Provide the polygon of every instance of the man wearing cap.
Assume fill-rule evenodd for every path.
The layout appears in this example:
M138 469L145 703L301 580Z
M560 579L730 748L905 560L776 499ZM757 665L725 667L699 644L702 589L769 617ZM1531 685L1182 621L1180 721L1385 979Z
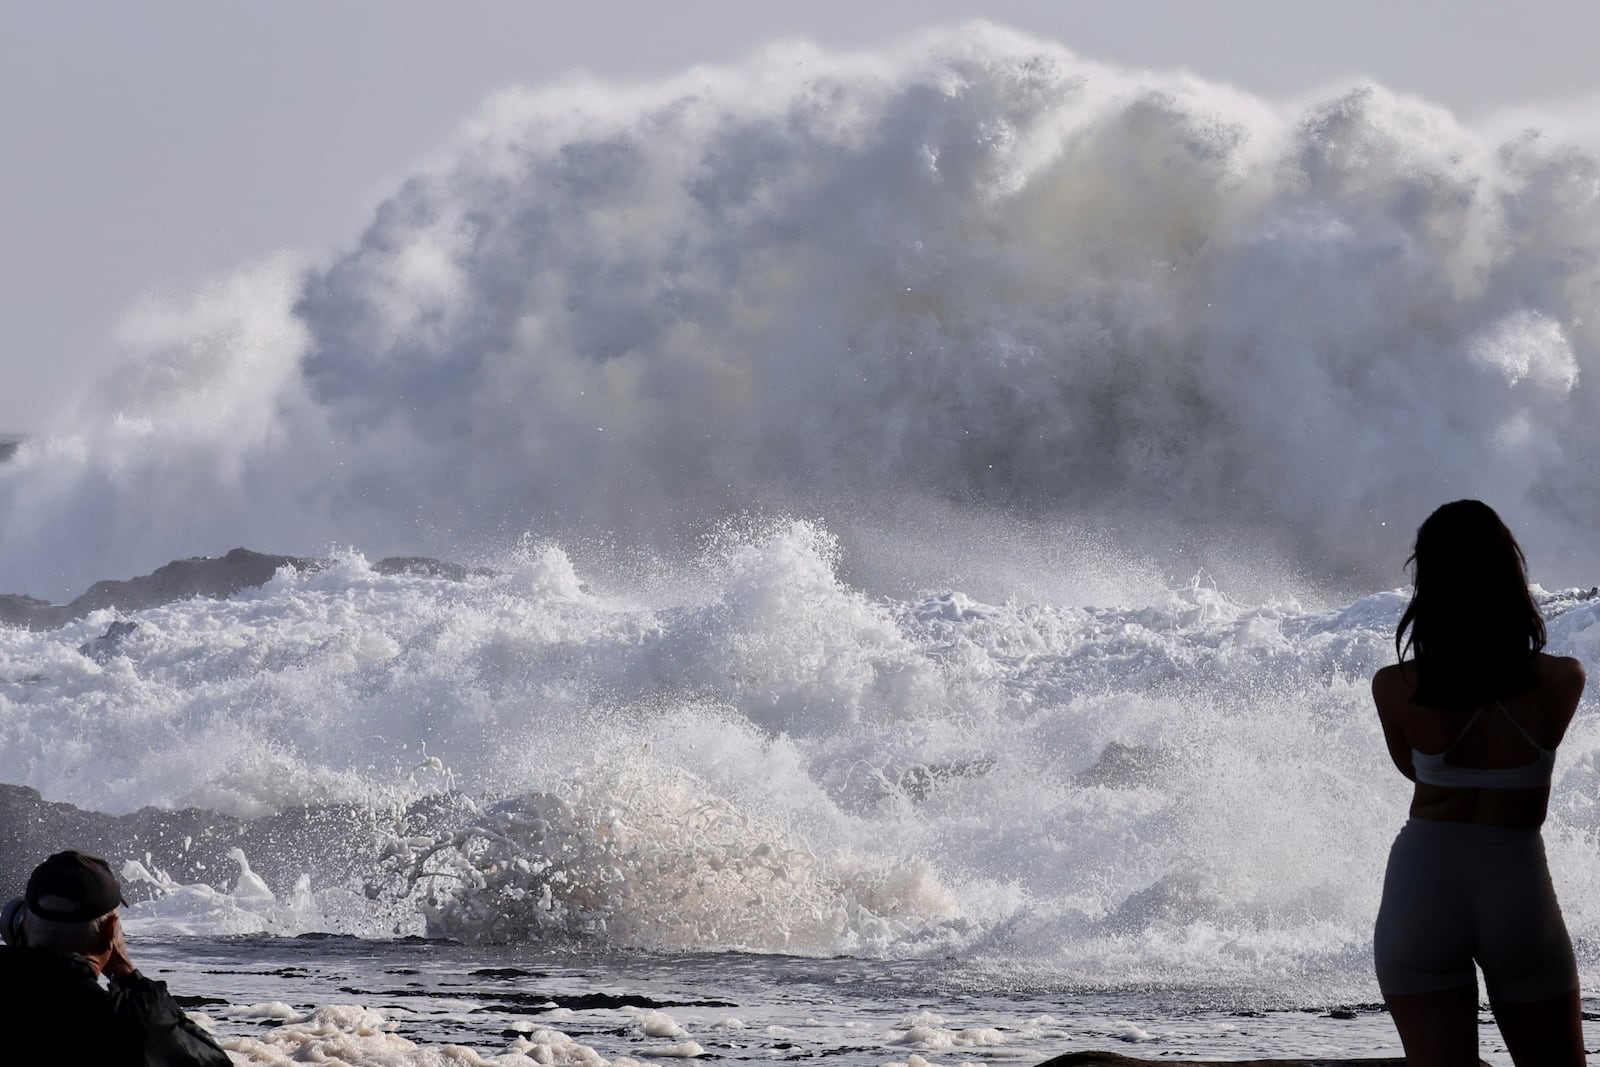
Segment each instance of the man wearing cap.
M162 982L149 980L134 968L129 958L117 909L123 902L119 884L106 861L74 850L51 855L31 873L24 896L6 905L0 927L8 947L0 949L0 1023L11 1035L34 1032L55 1047L52 1062L161 1067L223 1067L232 1061L182 1010Z

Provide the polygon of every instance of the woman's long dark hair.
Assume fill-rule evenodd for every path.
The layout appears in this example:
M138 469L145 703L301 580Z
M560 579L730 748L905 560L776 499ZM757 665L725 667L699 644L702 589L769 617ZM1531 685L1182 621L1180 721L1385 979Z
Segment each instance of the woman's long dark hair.
M1478 500L1460 500L1441 506L1421 524L1408 565L1414 566L1414 594L1400 620L1394 641L1403 669L1409 651L1418 669L1413 701L1434 706L1476 706L1488 700L1522 692L1532 684L1533 656L1546 645L1546 625L1528 589L1525 556L1510 531L1491 508Z

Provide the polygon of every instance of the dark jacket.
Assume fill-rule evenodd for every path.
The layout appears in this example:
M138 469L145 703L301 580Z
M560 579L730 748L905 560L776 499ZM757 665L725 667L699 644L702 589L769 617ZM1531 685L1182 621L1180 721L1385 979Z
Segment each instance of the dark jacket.
M13 1035L31 1032L45 1037L51 1047L51 1064L115 1067L228 1067L231 1059L196 1024L190 1021L162 982L150 980L138 972L109 980L109 988L101 988L92 967L82 957L39 948L0 947L0 1028Z

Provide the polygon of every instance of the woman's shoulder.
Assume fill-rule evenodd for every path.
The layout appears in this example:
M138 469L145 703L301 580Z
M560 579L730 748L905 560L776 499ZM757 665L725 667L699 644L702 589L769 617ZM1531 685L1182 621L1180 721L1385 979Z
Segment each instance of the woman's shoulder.
M1394 680L1402 678L1404 670L1404 665L1400 663L1394 663L1380 668L1374 673L1373 682L1375 686L1393 684Z
M1534 666L1535 682L1541 688L1561 694L1569 694L1575 697L1581 693L1586 681L1586 672L1581 661L1573 657L1557 656L1540 653L1535 656Z
M1415 688L1415 681L1409 678L1402 664L1391 664L1376 671L1372 679L1372 694L1380 709L1404 703L1409 700Z

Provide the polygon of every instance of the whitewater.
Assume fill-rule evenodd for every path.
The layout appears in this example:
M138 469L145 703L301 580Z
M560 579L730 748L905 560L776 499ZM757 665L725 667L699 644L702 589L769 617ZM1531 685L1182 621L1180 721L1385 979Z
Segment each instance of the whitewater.
M136 308L118 333L122 362L86 390L74 420L0 458L0 590L64 602L95 582L242 545L314 559L229 596L96 611L52 629L0 628L0 781L97 813L198 810L200 822L357 811L347 836L185 864L188 840L113 856L130 888L129 927L251 1063L323 1047L355 1063L474 1062L451 1043L503 1063L837 1055L854 1064L1020 1060L1121 1039L1159 1050L1243 1054L1394 1049L1371 974L1371 930L1387 849L1408 803L1370 706L1369 675L1391 659L1411 533L1438 502L1475 495L1500 509L1528 550L1555 653L1600 662L1594 366L1600 359L1600 132L1574 109L1462 122L1441 108L1364 83L1274 102L1189 77L1106 68L1050 43L978 23L858 55L795 44L645 86L576 81L502 93L388 197L354 246L248 264L183 301ZM1600 730L1587 697L1560 752L1545 839L1586 989L1600 979ZM428 556L461 566L378 567L384 555Z

